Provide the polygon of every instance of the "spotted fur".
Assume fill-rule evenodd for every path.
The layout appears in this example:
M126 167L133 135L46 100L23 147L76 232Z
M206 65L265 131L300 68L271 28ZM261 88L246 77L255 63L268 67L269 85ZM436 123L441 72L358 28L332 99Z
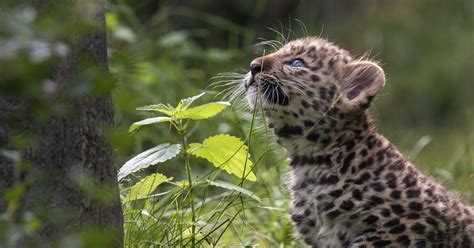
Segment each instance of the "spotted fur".
M288 187L291 197L289 215L297 231L306 244L317 247L474 247L474 209L464 201L418 170L385 138L375 130L368 108L378 91L383 87L385 80L383 70L373 62L353 59L348 52L325 40L313 37L308 37L289 42L274 53L254 59L251 64L251 70L243 82L249 103L253 106L261 99L268 126L273 130L279 144L287 150L290 164ZM294 59L302 60L304 66L292 67Z

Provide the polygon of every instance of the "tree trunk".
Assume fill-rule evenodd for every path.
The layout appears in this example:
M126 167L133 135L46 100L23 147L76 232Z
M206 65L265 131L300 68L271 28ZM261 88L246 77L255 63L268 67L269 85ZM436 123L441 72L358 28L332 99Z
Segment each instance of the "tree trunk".
M76 238L87 238L100 240L105 247L123 247L123 219L118 190L117 177L113 154L105 139L107 129L113 127L113 114L110 92L91 92L76 94L74 89L82 84L80 80L83 75L92 75L106 80L108 70L104 6L103 1L31 1L40 15L51 15L51 20L62 22L55 11L62 10L73 12L90 11L82 14L89 15L87 21L94 26L84 32L78 33L73 30L62 37L69 43L68 55L52 68L49 76L57 89L50 106L64 106L65 111L52 110L46 121L37 121L34 115L38 99L29 99L19 95L6 95L0 91L0 152L13 154L5 151L17 150L11 138L23 135L36 138L28 140L28 148L21 150L21 161L0 156L0 195L18 186L26 186L17 207L10 201L0 199L0 212L15 212L13 219L19 222L30 212L39 219L41 224L34 236L17 241L13 246L51 246ZM77 18L77 30L82 30L83 19ZM21 169L22 161L26 161L27 169Z

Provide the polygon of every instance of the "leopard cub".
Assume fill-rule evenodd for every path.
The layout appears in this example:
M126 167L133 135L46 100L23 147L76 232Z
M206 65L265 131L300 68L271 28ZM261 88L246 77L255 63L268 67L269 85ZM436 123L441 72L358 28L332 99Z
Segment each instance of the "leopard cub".
M376 131L368 110L370 103L385 83L384 71L377 64L370 61L356 60L346 51L323 39L314 37L307 37L287 43L276 52L257 58L251 62L250 69L241 86L245 88L250 105L262 106L268 125L273 131L279 144L287 150L290 162L290 167L288 187L291 195L290 214L291 219L305 243L314 247L474 247L474 209L467 203L418 170L383 136Z

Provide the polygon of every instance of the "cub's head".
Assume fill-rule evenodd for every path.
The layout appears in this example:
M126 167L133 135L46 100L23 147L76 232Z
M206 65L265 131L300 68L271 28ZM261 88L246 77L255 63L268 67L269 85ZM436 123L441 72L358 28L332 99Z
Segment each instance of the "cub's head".
M384 72L377 64L367 61L354 60L348 52L323 39L314 37L308 37L288 42L276 52L254 59L250 64L250 71L245 77L243 84L247 94L247 98L251 106L257 104L262 106L267 117L281 119L299 119L306 118L315 119L322 118L330 112L337 112L343 116L360 113L367 109L374 97L384 84Z

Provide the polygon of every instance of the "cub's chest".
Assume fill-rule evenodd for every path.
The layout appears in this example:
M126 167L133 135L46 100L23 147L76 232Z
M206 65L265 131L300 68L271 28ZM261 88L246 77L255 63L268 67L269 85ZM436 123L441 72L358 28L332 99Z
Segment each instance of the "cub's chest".
M324 176L307 178L306 172L300 173L297 171L291 171L289 177L288 186L291 199L289 213L296 230L299 232L306 243L318 246L331 247L343 247L343 241L348 239L352 235L348 232L349 216L347 212L343 212L336 207L335 196L341 196L342 192L333 189L339 184L336 182L332 185L320 185L317 180L324 180ZM331 194L335 195L332 198Z

